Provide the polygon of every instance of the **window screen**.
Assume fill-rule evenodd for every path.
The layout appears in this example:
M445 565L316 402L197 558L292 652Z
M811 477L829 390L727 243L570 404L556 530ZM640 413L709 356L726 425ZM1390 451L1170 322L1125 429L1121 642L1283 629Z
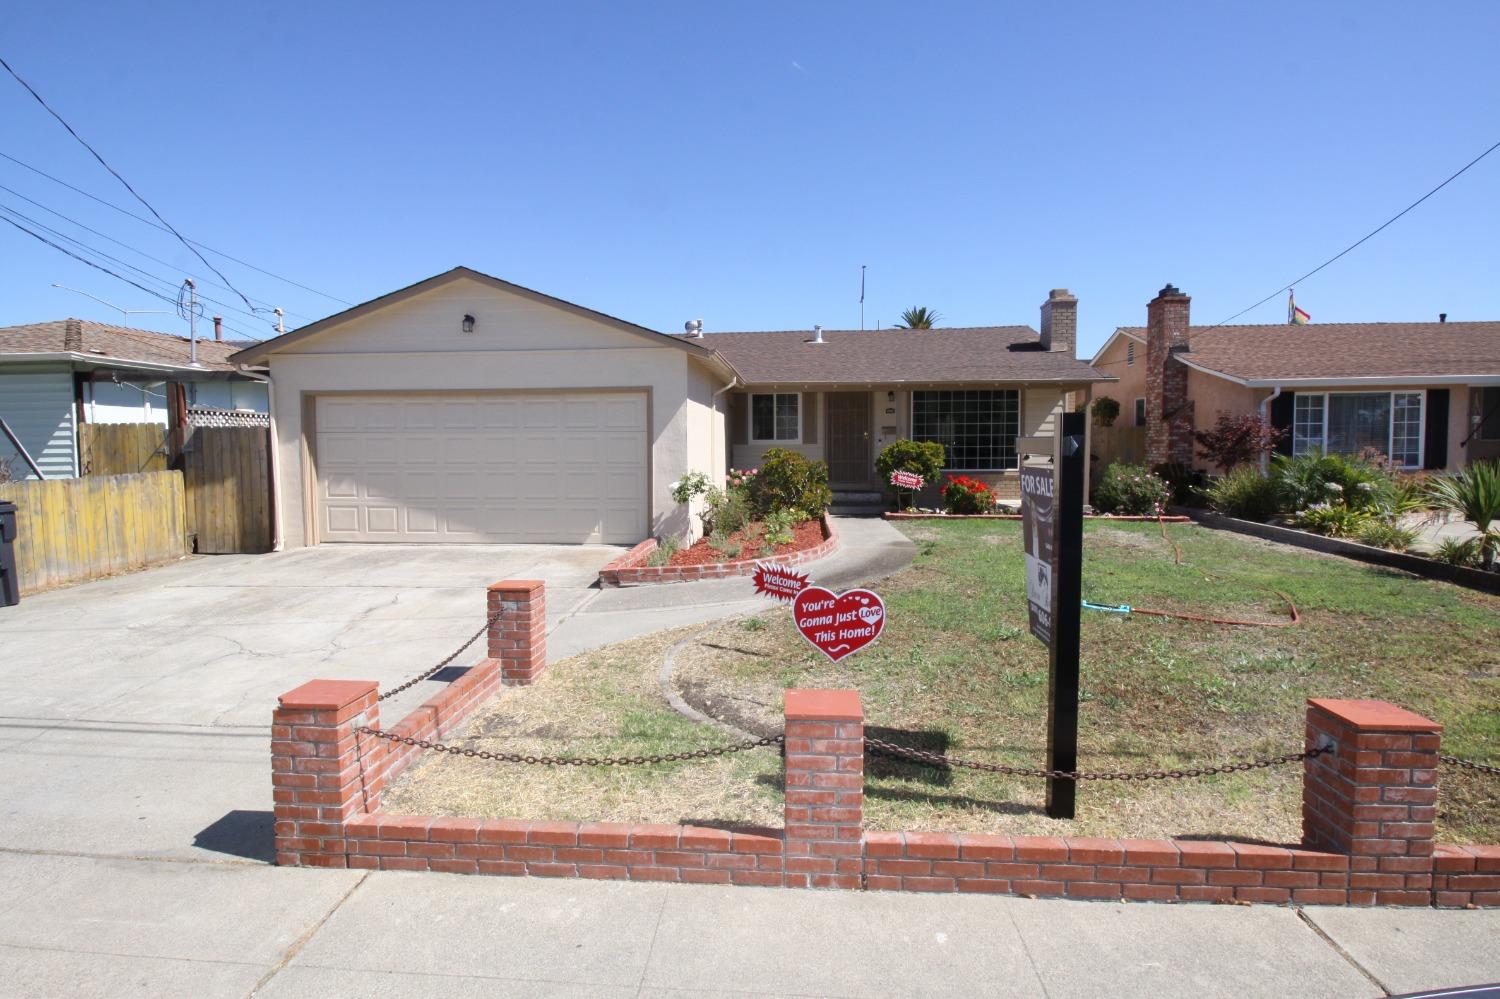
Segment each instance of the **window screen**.
M752 440L757 442L796 441L800 438L800 423L799 412L800 394L796 393L753 394L751 408Z
M947 453L946 468L953 470L998 470L1018 467L1016 441L1019 428L1019 393L1014 390L954 390L950 391L917 391L912 394L912 437L920 441L937 441L945 446Z

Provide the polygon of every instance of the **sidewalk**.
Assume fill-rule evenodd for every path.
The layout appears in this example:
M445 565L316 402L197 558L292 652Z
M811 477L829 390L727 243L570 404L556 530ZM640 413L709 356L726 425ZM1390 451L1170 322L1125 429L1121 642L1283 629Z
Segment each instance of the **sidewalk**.
M1092 903L979 896L937 896L285 869L253 864L179 863L65 856L0 854L0 899L7 916L0 931L0 993L7 996L296 997L547 997L553 999L830 996L869 999L917 997L1216 996L1360 997L1500 980L1500 913Z

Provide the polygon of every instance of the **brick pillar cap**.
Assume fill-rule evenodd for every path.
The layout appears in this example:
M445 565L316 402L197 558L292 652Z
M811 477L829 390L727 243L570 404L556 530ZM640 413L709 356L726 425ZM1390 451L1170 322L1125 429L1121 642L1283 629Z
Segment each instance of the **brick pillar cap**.
M1388 702L1375 700L1309 699L1308 704L1337 718L1356 729L1404 732L1441 732L1443 726L1424 717Z
M488 590L492 592L532 592L544 589L544 580L505 580L488 585Z
M280 696L279 703L283 708L312 709L339 709L378 690L378 682L366 680L334 680L318 679L306 683Z
M863 713L858 690L787 689L785 693L785 718L790 721L863 721Z

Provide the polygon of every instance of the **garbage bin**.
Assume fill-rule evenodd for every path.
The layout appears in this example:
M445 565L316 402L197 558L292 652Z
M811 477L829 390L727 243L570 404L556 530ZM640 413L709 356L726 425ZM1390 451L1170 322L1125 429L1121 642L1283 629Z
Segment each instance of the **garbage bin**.
M19 603L19 583L14 548L17 531L17 505L11 502L0 500L0 607L11 606Z

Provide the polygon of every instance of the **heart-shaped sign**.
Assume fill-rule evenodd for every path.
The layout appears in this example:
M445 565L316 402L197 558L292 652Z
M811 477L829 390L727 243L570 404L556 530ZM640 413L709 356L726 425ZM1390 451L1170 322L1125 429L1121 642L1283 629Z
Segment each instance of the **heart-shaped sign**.
M882 598L867 589L853 589L837 595L824 587L810 586L798 592L793 606L795 622L799 631L807 640L835 662L874 642L884 629L886 614Z

